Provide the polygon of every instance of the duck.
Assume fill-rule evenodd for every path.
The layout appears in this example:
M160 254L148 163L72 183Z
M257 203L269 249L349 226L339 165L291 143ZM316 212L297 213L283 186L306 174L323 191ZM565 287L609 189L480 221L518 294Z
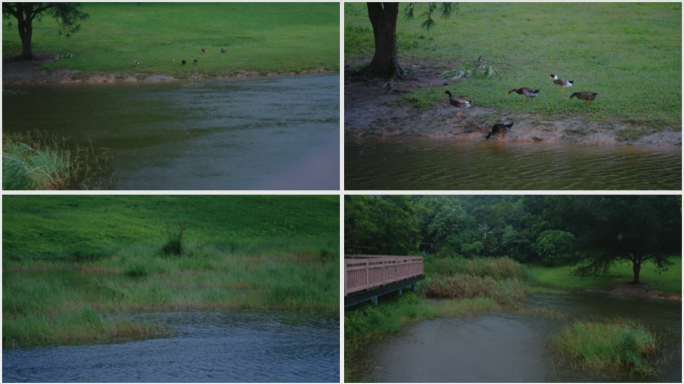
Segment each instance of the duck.
M523 88L509 90L508 95L506 96L510 96L511 93L514 92L521 94L525 96L525 98L522 103L525 103L526 99L530 96L532 98L532 102L534 102L534 98L538 96L540 92L541 88L536 90L531 89L533 88L525 87L521 87Z
M221 49L220 49L222 53L226 53L227 51L227 49L222 47Z
M204 55L205 53L206 55L207 51L205 48L201 48L201 52L202 51Z
M198 63L198 59L194 59L194 63L197 64Z
M186 62L186 60L182 60L182 66L185 66Z
M139 61L135 60L134 63L136 67L139 65Z
M443 93L448 95L449 97L449 103L455 107L460 108L462 109L456 114L459 115L462 113L464 108L469 108L472 102L472 101L465 100L461 98L454 98L449 90L447 90Z
M572 87L574 82L574 80L569 80L559 79L555 74L551 74L549 79L554 79L554 83L564 87L563 88L559 93L565 91L567 87Z
M571 100L574 96L581 100L586 100L586 104L590 104L591 99L592 100L596 100L598 93L586 91L582 91L580 92L576 92L571 95L570 98Z
M493 134L499 134L499 138L500 138L504 135L503 134L510 130L514 123L512 122L508 124L498 123L497 123L492 127L491 132L488 133L486 137L487 141L492 135Z

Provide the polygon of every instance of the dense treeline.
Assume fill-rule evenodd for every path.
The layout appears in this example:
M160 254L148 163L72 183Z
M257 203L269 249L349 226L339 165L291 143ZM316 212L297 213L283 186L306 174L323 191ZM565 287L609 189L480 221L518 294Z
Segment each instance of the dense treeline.
M635 283L639 281L639 272L643 262L652 262L661 270L668 266L667 255L681 252L681 196L345 196L345 252L357 254L380 254L393 255L422 253L436 258L506 256L523 263L542 263L547 266L566 265L577 265L576 272L582 276L604 272L617 262L632 262Z

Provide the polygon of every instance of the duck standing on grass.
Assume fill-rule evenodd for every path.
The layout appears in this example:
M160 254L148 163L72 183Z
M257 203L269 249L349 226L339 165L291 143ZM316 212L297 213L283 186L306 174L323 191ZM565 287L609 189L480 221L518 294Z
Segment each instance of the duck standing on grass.
M139 61L135 60L134 63L136 67L139 65Z
M526 97L525 98L522 103L525 103L526 99L530 96L532 98L532 102L534 102L534 98L538 96L540 92L541 88L536 90L531 89L533 88L525 87L521 87L523 88L515 89L511 89L508 93L507 97L508 96L513 92L524 95Z
M467 100L462 99L462 95L461 98L454 98L449 90L446 90L444 94L447 94L449 97L449 103L455 107L460 108L462 109L456 114L459 115L462 113L464 108L469 108L472 102Z
M488 133L486 137L487 141L492 135L493 134L499 134L498 138L502 137L504 133L511 129L511 128L514 123L512 122L508 124L498 123L497 123L492 127L491 132Z
M201 52L202 50L203 54L206 54L207 52L207 50L203 48L201 48Z
M186 60L182 60L182 66L185 66L186 62Z
M197 64L198 63L198 59L194 59L194 63Z
M221 49L220 49L222 53L226 53L227 51L227 49L222 47Z
M581 100L586 100L586 104L590 104L591 99L592 100L596 100L598 93L586 91L582 91L580 92L576 92L571 95L570 98L571 100L574 96Z
M554 79L554 83L564 87L563 88L559 93L565 91L567 86L568 87L572 87L573 86L574 80L569 80L559 79L555 74L551 74L549 79Z

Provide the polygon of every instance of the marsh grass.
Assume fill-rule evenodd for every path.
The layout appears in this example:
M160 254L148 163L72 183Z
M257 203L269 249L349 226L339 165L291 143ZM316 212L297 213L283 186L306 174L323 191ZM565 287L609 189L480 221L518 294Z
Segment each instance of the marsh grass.
M124 320L132 312L223 309L262 309L339 311L339 216L339 196L39 196L3 196L3 347L11 347L83 342L164 335L167 330L160 326L141 323L136 319ZM187 217L187 230L183 234L183 253L169 257L161 251L166 241L162 227L173 217ZM98 257L74 257L74 252ZM88 308L98 314L97 318L85 312ZM77 250L69 247L74 241L80 245Z
M459 3L458 12L447 19L436 19L437 24L429 33L422 29L418 20L408 21L400 14L397 24L397 42L400 61L425 63L456 73L464 70L481 55L486 64L494 67L499 73L491 76L479 75L461 79L449 86L452 92L465 96L479 106L509 111L554 116L581 115L597 121L614 118L625 121L640 120L656 131L666 125L681 130L681 29L682 11L679 3ZM345 61L370 60L373 54L373 34L368 19L366 6L362 3L345 3ZM444 88L419 88L398 101L408 102L424 109L445 101ZM542 88L541 95L532 103L521 104L519 99L505 96L509 89L523 86ZM570 93L583 90L600 93L598 100L587 105L569 100ZM548 77L552 73L576 82L570 92L562 92Z
M81 147L69 144L68 139L44 132L36 131L22 133L18 132L3 134L3 190L53 190L76 189L104 189L112 187L117 180L108 166L108 161L112 156L110 151L106 149L95 150L92 146Z
M44 64L47 69L67 68L88 71L118 72L143 77L153 74L165 74L180 78L186 78L197 74L211 76L233 76L247 71L263 74L307 71L322 68L335 71L339 70L340 47L339 3L146 3L83 3L83 11L90 15L89 19L81 23L81 30L68 39L58 34L58 26L52 17L46 17L33 23L33 52L51 53L52 58L61 56L60 61ZM16 19L2 20L3 56L21 51L21 42L16 27ZM187 60L187 65L181 66L181 60ZM207 49L208 54L202 54L201 48ZM197 65L191 64L195 58L199 60ZM134 59L141 63L136 67L133 63ZM225 54L219 50L223 47L228 50ZM10 20L14 26L8 26Z
M426 279L424 290L427 297L444 297L457 299L470 298L488 298L500 304L510 306L517 306L522 304L527 294L527 284L516 279L496 280L488 276L485 277L473 276L462 274L456 274L448 276L438 276Z
M531 282L535 280L534 274L525 266L507 257L498 257L500 258L486 257L469 259L459 257L451 258L437 259L429 263L425 263L425 273L431 275L466 275L480 277L488 277L494 280L500 280L513 279L527 282Z
M558 351L562 359L571 361L574 368L599 373L620 376L626 373L630 376L638 375L645 376L655 375L658 363L655 359L657 344L656 336L641 323L619 318L614 319L596 319L578 320L569 325L557 336L553 339L552 344Z

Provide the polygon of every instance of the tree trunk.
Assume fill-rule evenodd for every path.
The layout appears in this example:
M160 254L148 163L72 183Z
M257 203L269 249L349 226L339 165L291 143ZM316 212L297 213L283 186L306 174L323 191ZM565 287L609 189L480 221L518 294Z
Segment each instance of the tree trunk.
M392 77L405 78L405 71L400 65L397 58L396 29L399 7L399 3L369 3L367 5L369 18L373 28L375 47L375 51L373 59L367 67L353 75L354 77L369 74L379 77L388 78Z
M18 6L18 10L21 17L18 17L18 28L21 40L22 40L22 53L19 57L19 59L26 60L31 60L36 59L32 51L32 23L31 12L33 7L30 3L23 6Z
M632 283L637 284L641 283L640 282L639 277L641 265L641 262L633 262L633 267L634 279Z

